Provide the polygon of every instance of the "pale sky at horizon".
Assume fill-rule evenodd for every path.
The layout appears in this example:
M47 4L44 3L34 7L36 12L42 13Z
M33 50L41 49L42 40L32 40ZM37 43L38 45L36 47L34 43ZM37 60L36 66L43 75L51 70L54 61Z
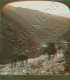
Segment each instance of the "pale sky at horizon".
M14 7L19 7L26 8L34 10L38 10L42 12L46 12L45 13L47 12L51 14L55 14L56 15L65 17L70 18L70 11L68 7L64 4L58 2L48 1L22 1L18 2L15 2L7 4L8 5L10 5Z

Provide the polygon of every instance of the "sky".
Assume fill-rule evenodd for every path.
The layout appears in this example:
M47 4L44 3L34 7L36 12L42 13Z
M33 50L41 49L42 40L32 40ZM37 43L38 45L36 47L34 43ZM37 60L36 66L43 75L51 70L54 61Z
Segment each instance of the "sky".
M19 7L26 8L34 10L38 10L45 13L53 14L66 17L69 18L70 18L70 11L68 7L66 5L59 2L47 1L21 1L19 2L15 2L7 4L8 5L15 7Z

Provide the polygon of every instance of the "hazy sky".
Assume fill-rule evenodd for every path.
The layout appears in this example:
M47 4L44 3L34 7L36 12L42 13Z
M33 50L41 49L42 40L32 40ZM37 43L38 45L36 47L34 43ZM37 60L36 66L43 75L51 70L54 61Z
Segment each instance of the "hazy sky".
M51 14L60 15L60 16L69 17L70 19L70 11L68 7L64 4L58 2L46 1L23 1L19 2L14 2L7 5L10 5L16 7L29 8L29 9L38 10L42 12L46 12L45 13L47 12Z

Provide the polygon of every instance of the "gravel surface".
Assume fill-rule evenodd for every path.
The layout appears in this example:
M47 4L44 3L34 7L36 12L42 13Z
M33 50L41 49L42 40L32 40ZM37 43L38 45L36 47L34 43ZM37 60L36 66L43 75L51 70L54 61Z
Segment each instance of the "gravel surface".
M21 64L22 61L17 62L17 63L16 67L11 68L11 63L4 65L0 65L0 74L3 75L19 75L32 74L39 74L37 75L42 74L48 74L46 75L50 74L48 75L59 74L69 74L64 72L65 66L64 68L65 64L65 61L64 56L60 55L62 56L58 55L59 56L54 58L54 60L52 55L51 60L48 60L48 56L46 55L42 55L40 56L37 58L32 59L28 59L28 63L26 64L25 62L24 66L22 65Z

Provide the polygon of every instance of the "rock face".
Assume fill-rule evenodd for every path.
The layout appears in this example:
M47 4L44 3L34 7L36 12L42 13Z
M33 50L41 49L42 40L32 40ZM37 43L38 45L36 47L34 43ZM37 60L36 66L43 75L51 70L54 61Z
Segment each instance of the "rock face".
M59 62L59 60L55 58L56 59L51 59L49 62L48 59L47 55L43 55L39 56L39 57L34 59L30 59L28 60L28 64L25 64L24 68L22 65L20 68L20 62L18 62L17 66L12 68L10 68L10 64L4 65L2 69L1 67L0 74L6 74L19 75L17 74L21 75L28 74L33 74L31 75L35 74L33 75L37 74L39 75L42 74L46 74L44 75L48 74L46 75L50 74L48 75L59 74L65 74L64 70L65 68L64 69L65 61L66 60L62 59L64 60L60 59L61 62Z

